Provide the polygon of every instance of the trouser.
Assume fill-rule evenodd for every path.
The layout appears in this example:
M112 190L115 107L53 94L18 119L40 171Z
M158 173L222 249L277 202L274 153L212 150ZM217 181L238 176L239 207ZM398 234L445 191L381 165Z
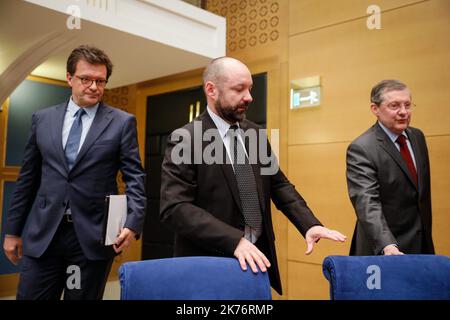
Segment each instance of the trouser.
M20 276L17 294L17 300L32 300L41 299L46 300L60 299L64 290L64 300L95 300L102 299L108 276L112 264L113 258L106 260L89 260L85 257L78 240L73 224L64 217L61 222L55 235L46 251L41 257L37 258L24 255L21 260L20 265Z

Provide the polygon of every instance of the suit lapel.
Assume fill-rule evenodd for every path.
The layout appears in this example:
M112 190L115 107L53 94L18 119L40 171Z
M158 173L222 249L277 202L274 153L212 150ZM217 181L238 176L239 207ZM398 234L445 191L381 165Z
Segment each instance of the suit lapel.
M232 194L234 200L240 211L243 212L242 205L240 199L237 183L233 169L230 161L220 164L219 165L222 170L227 182L227 184ZM217 129L213 121L209 115L207 111L206 111L198 118L202 119L203 128L202 133L209 129ZM223 147L223 151L224 159L229 158L224 144L222 143Z
M104 106L103 103L100 103L98 109L88 133L82 146L78 154L72 169L73 170L81 160L92 145L98 138L107 127L112 119L111 113L113 111Z
M381 148L383 148L394 160L408 178L413 186L417 189L417 187L407 167L406 163L402 157L399 151L395 146L388 136L378 124L376 124L376 132L377 138L380 143Z
M414 155L412 155L415 159L417 175L418 179L419 191L422 190L422 185L421 187L422 181L422 176L423 172L422 167L423 160L422 158L422 154L417 138L414 134L413 131L408 128L407 127L406 132L410 141L413 151Z
M55 150L59 157L67 173L69 171L66 160L63 148L62 139L62 130L66 111L68 102L59 105L55 108L55 112L52 113L52 123L55 124L51 130L52 134L52 138Z

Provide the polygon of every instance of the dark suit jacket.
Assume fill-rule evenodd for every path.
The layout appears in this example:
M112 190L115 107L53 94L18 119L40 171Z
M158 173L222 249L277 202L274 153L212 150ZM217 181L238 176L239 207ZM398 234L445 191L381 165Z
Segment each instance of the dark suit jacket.
M347 152L347 179L349 195L357 215L357 221L350 251L351 255L378 255L387 244L397 244L401 252L408 253L434 253L434 248L432 240L432 225L430 185L430 174L428 152L424 136L420 130L412 127L405 129L411 143L415 158L419 184L417 188L398 149L383 130L377 123L349 145Z
M123 173L128 203L128 215L125 226L141 234L145 211L144 174L141 164L138 148L135 116L101 103L72 169L68 170L62 144L62 129L67 102L37 112L33 115L31 132L27 142L22 165L10 206L5 233L23 237L23 254L38 258L44 253L53 237L64 214L66 204L69 200L75 230L82 249L87 258L93 260L108 259L115 253L111 247L106 247L101 244L102 224L104 217L105 196L117 193L116 177L119 170Z
M162 168L161 199L161 208L160 212L162 221L172 227L176 233L174 247L174 256L227 256L232 257L237 244L244 235L245 226L237 184L231 164L175 164L171 156L172 151L178 142L172 142L169 136ZM309 227L321 224L314 216L303 199L280 169L274 175L261 175L261 170L262 165L258 156L258 163L252 165L255 176L260 201L263 220L263 230L261 236L256 244L273 265L269 269L269 275L273 289L281 293L281 285L275 249L275 238L273 230L270 199L272 199L278 209L282 211L304 236ZM183 127L193 138L188 144L193 148L194 133L194 122L202 122L202 134L209 129L217 129L208 113L205 112L192 122ZM240 126L244 130L261 128L250 121L244 120ZM209 142L203 142L201 150L203 151ZM223 154L226 155L225 147L222 142ZM195 157L191 153L191 160Z

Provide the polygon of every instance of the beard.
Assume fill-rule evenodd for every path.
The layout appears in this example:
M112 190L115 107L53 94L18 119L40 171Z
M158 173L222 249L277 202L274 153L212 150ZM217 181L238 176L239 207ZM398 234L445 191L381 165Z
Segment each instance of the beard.
M246 117L246 112L248 108L249 102L246 102L242 104L236 105L226 105L222 103L220 98L219 98L216 104L216 109L221 117L225 120L230 123L242 122Z

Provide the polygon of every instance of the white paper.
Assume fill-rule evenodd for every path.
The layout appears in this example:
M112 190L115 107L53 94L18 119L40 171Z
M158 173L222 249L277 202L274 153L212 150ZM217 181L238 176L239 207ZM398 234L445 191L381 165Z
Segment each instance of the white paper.
M109 195L109 204L108 213L107 226L105 238L105 246L114 244L116 239L119 234L120 230L124 226L127 214L127 200L126 195Z

